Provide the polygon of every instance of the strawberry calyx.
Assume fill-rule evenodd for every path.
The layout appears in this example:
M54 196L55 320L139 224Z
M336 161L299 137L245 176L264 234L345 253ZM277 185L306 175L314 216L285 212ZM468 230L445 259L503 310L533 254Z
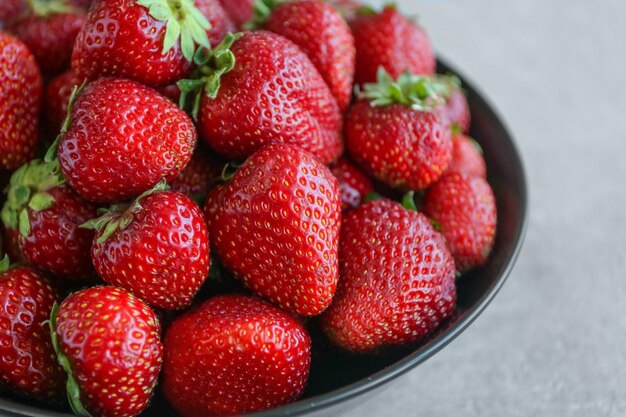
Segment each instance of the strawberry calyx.
M256 0L253 4L253 16L251 20L247 22L243 25L243 29L248 30L253 30L258 29L264 26L273 10L280 5L286 2L288 0Z
M130 204L115 204L108 208L99 209L98 213L100 217L90 220L79 226L82 228L95 230L102 233L97 240L98 245L105 242L109 237L119 230L123 230L131 224L136 214L142 209L141 200L148 196L157 192L168 190L169 186L164 178L151 189L143 193Z
M243 33L232 34L228 33L219 45L212 50L205 48L199 48L194 57L194 62L198 67L191 79L184 79L179 81L177 85L181 93L180 97L179 106L190 111L194 119L197 120L201 97L203 92L211 99L216 98L220 88L222 75L232 70L235 66L235 57L230 48L237 40L243 36ZM190 109L188 103L190 98L193 98Z
M455 91L463 91L462 87L462 83L459 77L453 74L449 73L447 74L437 74L432 76L433 81L439 85L437 88L440 93L445 100L448 100Z
M211 49L211 45L206 32L211 29L211 25L207 18L195 6L193 0L137 0L137 4L141 5L148 9L150 15L155 19L159 21L166 22L166 29L163 44L162 54L166 54L176 43L180 38L180 44L182 53L186 60L191 62L198 46L204 48Z
M418 211L417 204L416 206L415 199L415 192L413 191L408 191L403 197L401 203L404 208L411 211Z
M44 18L56 14L77 14L81 13L81 9L73 5L67 0L27 0L28 6L35 16Z
M357 91L357 95L361 98L369 99L371 106L375 107L396 104L403 105L417 111L427 111L442 105L445 101L445 97L448 93L446 85L438 81L434 77L414 75L407 71L394 80L383 67L379 67L377 74L377 82L365 84L362 91Z
M8 271L10 266L10 261L9 256L5 254L5 255L1 261L0 259L0 274L1 274Z
M67 375L66 390L68 401L74 413L80 416L91 417L91 415L84 407L80 400L80 390L72 371L69 359L60 349L56 332L57 324L57 316L59 305L55 302L52 308L50 318L48 321L51 337L52 344L57 357L57 360Z

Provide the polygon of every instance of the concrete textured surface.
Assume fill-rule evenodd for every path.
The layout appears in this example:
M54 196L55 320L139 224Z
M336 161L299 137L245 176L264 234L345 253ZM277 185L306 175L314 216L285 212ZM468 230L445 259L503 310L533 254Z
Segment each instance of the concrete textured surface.
M346 416L426 416L430 417L493 416L626 416L626 184L626 46L626 3L622 0L524 0L520 1L468 0L399 0L399 4L407 13L417 15L428 31L438 51L476 83L500 111L515 136L525 162L530 188L530 221L525 245L512 275L496 299L470 328L441 352L383 392L367 400Z

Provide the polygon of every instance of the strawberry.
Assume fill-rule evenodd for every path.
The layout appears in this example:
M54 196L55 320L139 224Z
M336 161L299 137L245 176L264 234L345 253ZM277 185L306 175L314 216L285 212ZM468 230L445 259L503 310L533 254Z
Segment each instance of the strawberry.
M34 157L38 142L37 131L42 89L42 79L35 59L26 46L19 40L0 31L0 169L14 170Z
M22 395L40 399L52 399L59 398L63 392L64 375L56 359L46 324L53 306L58 297L48 280L35 270L29 267L19 267L8 269L9 260L6 256L0 263L0 358L0 386Z
M386 6L383 10L377 13L373 10L358 17L351 22L356 48L356 67L355 80L358 85L376 81L378 68L382 67L395 79L407 70L416 75L431 75L435 70L436 64L434 52L426 33L420 26L406 17L394 6Z
M70 71L66 71L53 79L46 85L43 103L43 112L46 119L48 127L54 138L60 130L67 116L69 103L74 87L80 86L84 81L76 76L74 72Z
M486 178L486 165L482 154L482 150L477 142L473 139L460 133L452 133L453 148L452 157L445 173L450 173L454 172L470 176L476 176Z
M80 78L94 79L104 76L114 76L132 79L151 86L162 86L174 83L191 71L193 56L198 45L207 48L218 43L226 32L234 28L218 0L101 0L94 3L90 9L85 23L77 38L72 57L72 67Z
M220 0L223 7L232 20L236 27L241 28L249 21L254 17L254 12L253 7L256 0Z
M492 189L485 179L481 177L469 177L456 173L452 173L444 176L428 190L423 201L423 210L425 214L438 223L456 262L457 269L462 272L483 265L486 261L491 251L495 239L497 215L495 199Z
M180 309L188 306L209 273L209 247L206 223L201 209L189 198L179 193L163 190L168 187L163 181L153 189L143 194L129 205L116 205L101 217L86 223L83 227L92 228L97 231L91 249L93 263L98 273L107 283L124 288L153 306L165 309Z
M168 98L175 103L178 103L180 99L180 91L177 85L175 84L171 84L166 86L158 87L156 89L159 93Z
M56 276L70 280L80 280L94 277L95 273L89 255L85 250L93 238L93 232L78 228L81 224L95 216L97 208L79 197L74 190L65 185L65 180L61 174L58 161L47 162L39 160L33 160L19 169L13 174L8 191L8 199L1 212L2 221L7 229L19 230L20 234L18 240L20 248L26 259L35 266Z
M342 158L329 167L338 180L342 203L342 210L353 208L359 206L367 194L374 191L374 187L371 181L353 162L346 158Z
M256 298L240 295L225 295L210 299L196 309L176 319L169 328L164 340L165 356L163 371L163 394L183 417L206 417L218 415L236 415L273 408L296 400L302 395L309 373L311 341L303 325L285 312Z
M185 113L173 103L150 88L129 80L110 78L102 78L88 85L75 98L75 102L71 107L68 127L60 136L58 155L62 170L69 184L85 199L103 203L123 201L135 197L154 186L163 178L173 180L184 168L190 160L196 141L196 133L192 122Z
M297 145L314 154L325 163L330 162L338 157L342 149L340 134L342 119L337 103L325 82L306 55L294 43L279 35L264 31L227 36L222 44L199 59L203 66L200 71L200 79L182 81L178 84L182 92L181 102L185 103L188 93L197 94L193 113L198 115L198 127L201 137L218 153L230 160L243 160L265 145L273 143L287 143Z
M60 363L67 373L67 394L75 414L110 417L135 416L145 409L156 384L162 361L162 345L160 339L160 325L153 311L143 302L122 289L113 287L99 286L74 293L53 309L50 320L52 339Z
M443 236L436 231L425 216L389 200L375 200L346 213L342 227L340 246L340 278L337 293L332 304L322 317L322 328L331 340L339 346L352 351L368 351L388 345L402 344L418 340L430 333L447 317L453 312L456 300L454 260L446 246Z
M47 76L53 76L63 71L69 67L74 42L85 20L85 13L84 9L72 6L68 0L29 0L30 10L10 25L7 30L26 44L35 57L43 74Z
M298 0L275 5L276 0L263 0L269 7L265 10L270 11L272 6L276 7L268 15L259 13L255 21L256 25L283 36L296 44L310 59L324 79L335 97L341 110L345 110L351 101L355 68L355 53L354 40L349 26L336 9L330 5L318 0Z
M394 82L387 73L381 69L378 84L366 84L359 100L352 106L346 119L346 143L351 156L371 175L394 188L403 189L424 189L434 182L445 170L451 157L452 145L448 120L441 104L443 98L436 92L440 85L426 77L415 76L405 73Z
M310 316L321 313L331 302L337 284L337 250L341 204L337 181L330 170L309 153L293 146L281 144L267 146L251 156L234 175L230 182L213 190L207 199L206 213L212 245L224 266L256 293L295 313Z
M194 201L205 202L208 191L215 185L220 178L224 164L221 163L208 152L199 146L195 151L189 163L183 171L170 183L171 189L194 199Z
M469 106L465 93L462 88L460 79L456 75L449 74L447 75L437 75L433 78L440 84L441 91L445 99L445 109L451 124L455 130L465 134L470 130L471 118Z

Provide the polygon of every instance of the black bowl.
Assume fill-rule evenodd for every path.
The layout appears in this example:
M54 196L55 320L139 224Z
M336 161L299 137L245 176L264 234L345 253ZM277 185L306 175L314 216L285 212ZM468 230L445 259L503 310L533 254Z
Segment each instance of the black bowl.
M340 350L328 343L312 321L311 334L313 339L312 366L308 387L302 399L295 403L275 409L249 415L256 417L316 415L335 415L360 400L363 394L379 391L382 387L427 359L445 346L471 324L498 292L512 268L521 247L526 227L527 211L527 187L522 163L511 136L494 110L477 90L467 80L462 81L467 92L472 116L471 134L482 146L488 169L488 179L495 193L498 211L497 234L493 252L485 266L464 275L458 282L458 299L456 312L428 339L406 346L386 350L376 355L354 355ZM51 411L36 405L30 405L11 399L0 399L0 414L9 416L70 417L67 413ZM158 394L143 417L176 416L174 412ZM441 62L439 72L457 72Z

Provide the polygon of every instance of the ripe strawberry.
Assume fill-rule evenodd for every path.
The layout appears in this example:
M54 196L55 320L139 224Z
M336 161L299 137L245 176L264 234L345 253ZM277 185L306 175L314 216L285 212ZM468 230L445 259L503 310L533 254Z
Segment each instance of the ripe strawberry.
M251 20L254 15L253 6L256 0L220 0L223 7L237 28L242 28L244 24Z
M146 304L120 288L101 286L87 289L72 294L53 310L50 320L52 339L61 364L68 375L67 388L69 401L76 414L112 417L135 416L145 409L156 384L162 361L162 345L160 341L160 325L154 313Z
M341 114L332 93L307 56L292 42L281 36L270 32L246 32L240 37L229 34L220 46L206 55L202 61L209 64L201 69L202 78L198 80L187 80L178 84L183 94L182 101L186 101L186 95L192 92L202 96L198 107L194 108L194 113L199 109L198 126L201 137L216 151L228 159L243 160L265 145L275 143L287 143L297 145L314 154L325 163L333 161L341 152Z
M170 184L172 190L183 194L199 202L204 202L210 189L218 183L224 164L219 161L208 152L199 146L195 151L188 165Z
M395 79L407 70L416 75L431 75L435 70L436 64L434 52L426 33L420 26L406 17L393 6L387 6L378 13L374 12L359 16L351 22L356 48L356 69L355 80L358 85L376 81L378 68L382 67Z
M354 351L366 351L393 344L401 344L418 340L432 331L453 312L456 300L454 261L445 244L443 236L436 231L425 216L389 200L377 200L363 205L346 213L342 227L340 246L340 278L337 293L332 304L322 317L322 328L332 341L343 348Z
M471 138L460 133L456 133L452 135L453 147L452 157L445 173L451 173L456 172L470 177L475 176L486 178L486 166L480 146L476 141Z
M163 190L168 187L163 181L153 189L145 193L128 206L121 207L117 205L101 217L88 222L83 226L97 230L91 249L91 256L97 272L107 283L124 288L153 306L165 309L180 309L188 306L209 273L209 246L206 223L201 209L189 198L179 193Z
M53 76L69 68L72 51L76 37L85 20L85 10L71 5L68 0L30 0L30 8L28 12L14 22L6 29L26 44L35 57L43 74L47 76Z
M435 81L440 84L440 90L445 99L445 109L451 124L453 128L461 133L467 133L470 127L471 119L470 111L468 102L464 92L461 86L461 81L457 76L449 74L450 75L438 75L434 76Z
M13 175L8 191L8 199L1 212L2 221L7 229L19 230L20 234L18 240L21 251L30 263L39 268L61 278L71 280L80 280L92 278L95 274L89 255L85 248L89 246L93 238L93 232L78 228L81 224L95 216L97 208L79 197L77 193L66 185L57 161L48 162L34 160L18 169Z
M438 85L429 78L403 74L395 82L381 69L378 84L366 84L360 99L351 107L346 120L346 143L351 156L371 175L394 188L403 189L423 189L433 183L445 170L451 157L452 147L449 123L440 103L441 98L434 90Z
M253 297L238 295L226 295L210 299L196 309L176 319L167 332L164 343L165 353L163 380L163 394L183 417L206 417L218 415L235 415L268 409L294 401L302 395L309 374L311 341L305 329L295 318L280 309Z
M337 181L330 170L308 153L294 146L282 144L267 146L251 156L234 175L230 182L215 189L209 194L206 211L212 245L225 267L254 291L290 311L307 316L320 314L331 302L337 284L337 247L340 222L340 198Z
M152 89L130 80L103 78L88 85L77 96L71 112L69 128L60 137L58 156L64 174L69 184L86 200L105 203L128 200L153 187L163 178L173 180L184 168L190 160L196 141L196 133L192 122L185 113L173 103Z
M82 85L83 80L78 77L71 71L67 71L53 79L46 85L43 106L43 112L47 122L48 127L52 137L56 136L59 132L64 122L67 115L70 98L74 87Z
M338 180L342 203L342 210L353 208L359 206L367 194L374 191L373 185L370 179L352 162L346 158L342 158L329 167Z
M188 74L191 69L193 56L197 46L208 48L219 43L224 34L234 28L218 0L107 0L94 3L88 13L86 22L77 38L72 57L72 67L80 78L94 79L104 76L114 76L132 79L151 86L162 86L174 83Z
M319 0L297 0L279 4L269 15L258 14L256 21L257 24L294 42L310 59L324 79L335 97L341 110L345 110L351 102L355 68L355 53L354 39L348 25L337 10L332 6ZM266 9L269 13L275 0L263 0L271 6Z
M60 397L63 392L64 380L63 371L57 363L46 323L58 296L46 278L30 267L18 267L8 270L8 256L0 262L0 359L0 386L19 394L40 399L52 399Z
M492 189L485 179L480 177L469 177L455 173L451 173L444 176L428 190L423 201L423 210L425 214L439 224L454 258L459 271L463 271L483 265L492 249L495 237L497 213L495 199Z
M175 84L171 84L166 86L161 87L157 87L156 89L159 93L168 98L175 103L179 103L180 97L180 91L177 85Z
M14 170L34 157L38 142L37 131L42 89L42 79L35 59L29 50L21 41L0 31L0 169Z

